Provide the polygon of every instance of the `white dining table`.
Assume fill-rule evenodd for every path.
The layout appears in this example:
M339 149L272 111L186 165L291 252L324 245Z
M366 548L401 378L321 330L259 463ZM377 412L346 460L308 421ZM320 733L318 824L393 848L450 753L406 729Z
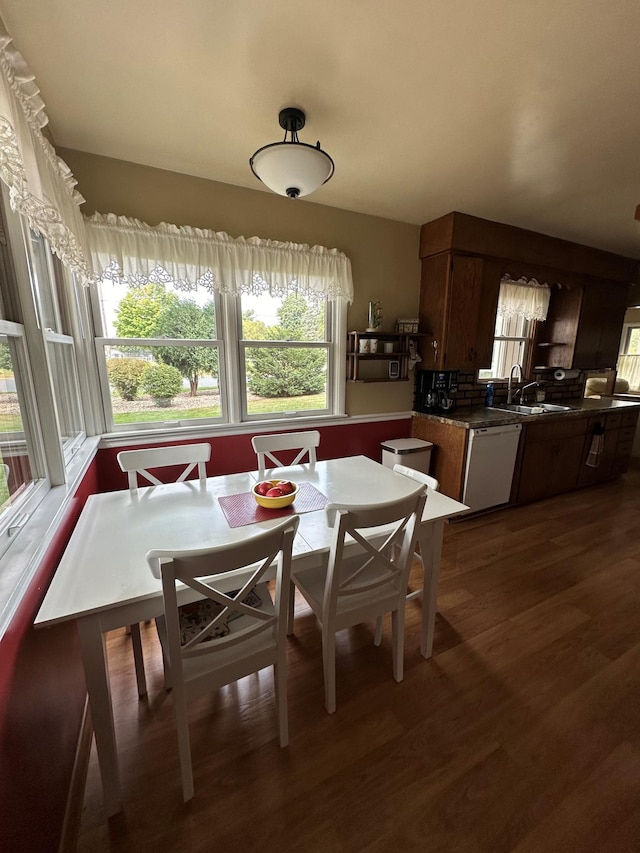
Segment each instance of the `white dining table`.
M126 490L96 494L88 497L35 621L38 628L76 619L107 814L117 814L122 806L118 757L105 637L106 632L160 616L163 611L161 581L153 576L144 557L149 550L200 548L233 543L273 526L282 516L240 527L231 527L219 503L219 497L248 492L258 479L257 471L208 478L203 485L197 480L141 488L133 493ZM276 469L275 477L313 484L330 502L360 504L399 499L415 489L415 482L362 455ZM430 586L429 607L423 609L421 650L424 656L430 656L444 521L469 509L464 504L430 490L421 526L432 534L423 538L431 551L422 558L432 569L424 575ZM292 571L300 572L325 560L331 533L323 510L302 513L294 545ZM185 588L178 596L185 603L193 593ZM271 478L268 470L263 479Z

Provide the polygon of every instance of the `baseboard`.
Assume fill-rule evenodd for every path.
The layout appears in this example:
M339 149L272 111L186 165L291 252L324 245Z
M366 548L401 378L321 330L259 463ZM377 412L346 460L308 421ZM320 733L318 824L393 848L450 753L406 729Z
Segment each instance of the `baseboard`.
M84 799L85 789L93 736L93 728L87 698L85 702L83 714L69 788L65 810L59 848L59 853L75 853L76 849Z

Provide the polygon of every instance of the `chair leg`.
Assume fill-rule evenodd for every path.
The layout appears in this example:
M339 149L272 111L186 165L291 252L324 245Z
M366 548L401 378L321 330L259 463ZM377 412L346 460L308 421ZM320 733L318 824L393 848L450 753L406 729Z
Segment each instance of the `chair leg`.
M139 697L146 696L147 690L141 636L139 623L135 623L130 626L132 645L136 676L137 685Z
M293 581L290 581L289 588L289 593L287 623L287 634L291 636L294 632L293 630L294 624L295 598L295 585Z
M194 797L194 789L192 764L185 693L183 684L178 684L173 692L179 752L184 803L188 801Z
M280 746L285 747L289 744L288 721L287 694L286 661L280 661L274 665L274 677L279 734Z
M398 682L403 681L404 651L404 608L392 612L392 643L393 665L393 673L394 679Z
M336 709L336 679L335 656L335 632L328 635L323 627L322 639L323 657L323 667L325 687L325 706L328 713L335 713Z
M383 624L382 626L382 616L378 616L376 620L376 624L374 638L374 646L381 646Z
M170 690L172 687L172 678L169 657L167 632L166 625L166 621L164 615L156 616L156 627L161 646L162 654L165 690Z

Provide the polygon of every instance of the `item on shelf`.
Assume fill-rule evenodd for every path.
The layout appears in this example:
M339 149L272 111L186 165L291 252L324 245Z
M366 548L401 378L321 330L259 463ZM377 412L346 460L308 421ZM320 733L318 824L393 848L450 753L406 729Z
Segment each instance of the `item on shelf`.
M381 303L378 301L370 301L368 305L368 325L366 331L371 332L380 331L382 324L382 314Z
M366 338L359 340L359 354L368 354L370 351L370 339Z
M370 339L369 342L369 350L371 354L374 354L378 352L378 340L376 339Z
M396 333L401 334L415 334L418 332L419 322L418 318L412 318L408 319L404 318L399 318L396 322Z
M383 347L384 353L387 354L392 354L394 351L394 343L390 341L388 342L384 342Z

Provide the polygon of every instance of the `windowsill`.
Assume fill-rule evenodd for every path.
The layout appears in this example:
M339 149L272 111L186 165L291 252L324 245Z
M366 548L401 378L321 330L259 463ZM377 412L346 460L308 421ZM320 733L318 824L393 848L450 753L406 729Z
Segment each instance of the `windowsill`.
M67 481L64 485L52 487L31 515L28 521L16 537L15 541L5 553L0 561L0 640L4 634L27 588L38 568L42 558L57 532L62 519L97 451L100 440L99 436L86 439L75 455L67 470Z
M340 415L312 416L306 417L302 416L289 419L267 420L257 420L234 424L209 425L161 429L151 431L147 430L107 433L102 435L100 447L116 447L131 444L152 443L167 440L183 440L189 438L205 438L219 436L251 434L263 432L284 432L297 429L373 422L383 420L399 420L411 418L411 411L380 413L356 416Z

